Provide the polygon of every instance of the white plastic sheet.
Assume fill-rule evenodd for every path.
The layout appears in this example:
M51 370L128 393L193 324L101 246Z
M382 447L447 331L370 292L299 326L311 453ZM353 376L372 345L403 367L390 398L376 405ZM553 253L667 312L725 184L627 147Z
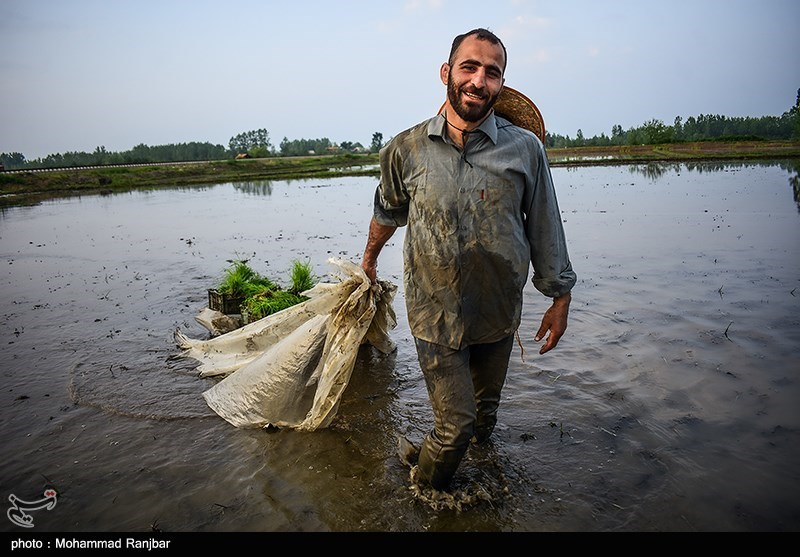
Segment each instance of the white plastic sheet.
M397 286L382 280L373 285L359 266L347 261L331 258L329 262L340 277L338 283L319 283L303 294L308 300L210 340L191 339L179 330L175 334L176 341L183 350L182 355L197 360L199 376L223 376L222 380L203 393L206 403L219 415L236 427L261 427L272 426L311 430L328 426L336 414L341 397L350 379L359 347L367 342L385 354L396 348L388 333L397 323L392 305Z

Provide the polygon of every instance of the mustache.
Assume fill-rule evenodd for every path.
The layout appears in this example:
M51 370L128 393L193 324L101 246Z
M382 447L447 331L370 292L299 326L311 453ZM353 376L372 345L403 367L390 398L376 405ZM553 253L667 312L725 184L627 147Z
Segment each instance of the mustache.
M479 96L483 99L489 98L489 95L485 89L472 86L462 86L461 90L466 93L470 93L470 94Z

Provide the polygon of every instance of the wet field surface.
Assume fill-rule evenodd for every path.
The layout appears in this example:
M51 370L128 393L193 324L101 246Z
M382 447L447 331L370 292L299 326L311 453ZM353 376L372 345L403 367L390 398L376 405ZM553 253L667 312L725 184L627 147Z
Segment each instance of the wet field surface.
M797 355L800 344L800 214L792 188L796 167L778 163L612 166L552 169L573 264L578 275L567 332L557 349L541 357L533 337L548 301L529 285L495 434L489 446L469 451L449 498L416 491L396 454L397 434L419 441L433 422L408 326L402 288L402 231L395 235L380 256L379 276L400 286L394 302L398 323L391 335L398 349L389 356L363 346L336 416L329 428L310 432L234 428L208 408L201 394L219 379L199 377L192 361L176 358L175 329L200 338L208 332L194 320L232 259L247 259L257 272L286 282L293 259L308 260L321 280L331 280L328 257L359 261L365 244L375 178L357 178L220 185L74 198L7 210L0 216L0 312L2 391L2 493L31 501L53 486L59 494L55 508L31 512L37 531L333 531L417 532L426 531L797 531L800 527L800 368ZM2 531L20 530L7 519Z

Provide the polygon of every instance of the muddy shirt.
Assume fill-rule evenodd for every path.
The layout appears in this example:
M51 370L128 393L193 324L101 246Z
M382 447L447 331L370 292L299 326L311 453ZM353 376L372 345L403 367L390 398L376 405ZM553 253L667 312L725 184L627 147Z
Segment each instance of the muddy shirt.
M380 152L381 178L375 195L374 216L379 223L391 226L407 226L404 244L404 285L409 324L413 335L423 340L457 349L473 344L497 341L515 332L521 322L522 292L533 264L533 286L548 297L557 297L570 291L576 282L566 247L565 236L552 179L543 146L534 134L492 114L469 137L462 152L446 135L444 116L437 116L397 135Z

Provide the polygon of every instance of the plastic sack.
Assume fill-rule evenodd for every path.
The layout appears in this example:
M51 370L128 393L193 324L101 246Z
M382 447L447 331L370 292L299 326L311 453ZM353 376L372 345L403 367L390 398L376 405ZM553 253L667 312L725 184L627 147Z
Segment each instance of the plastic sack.
M199 376L225 376L222 380L202 394L206 402L219 415L236 427L285 427L308 430L327 427L335 416L342 395L350 379L359 347L367 342L385 354L396 348L388 333L397 324L392 304L397 288L390 282L382 281L372 284L361 267L350 262L331 258L329 262L340 275L339 283L319 283L303 294L308 300L209 340L192 340L179 330L174 335L183 356L197 360Z

